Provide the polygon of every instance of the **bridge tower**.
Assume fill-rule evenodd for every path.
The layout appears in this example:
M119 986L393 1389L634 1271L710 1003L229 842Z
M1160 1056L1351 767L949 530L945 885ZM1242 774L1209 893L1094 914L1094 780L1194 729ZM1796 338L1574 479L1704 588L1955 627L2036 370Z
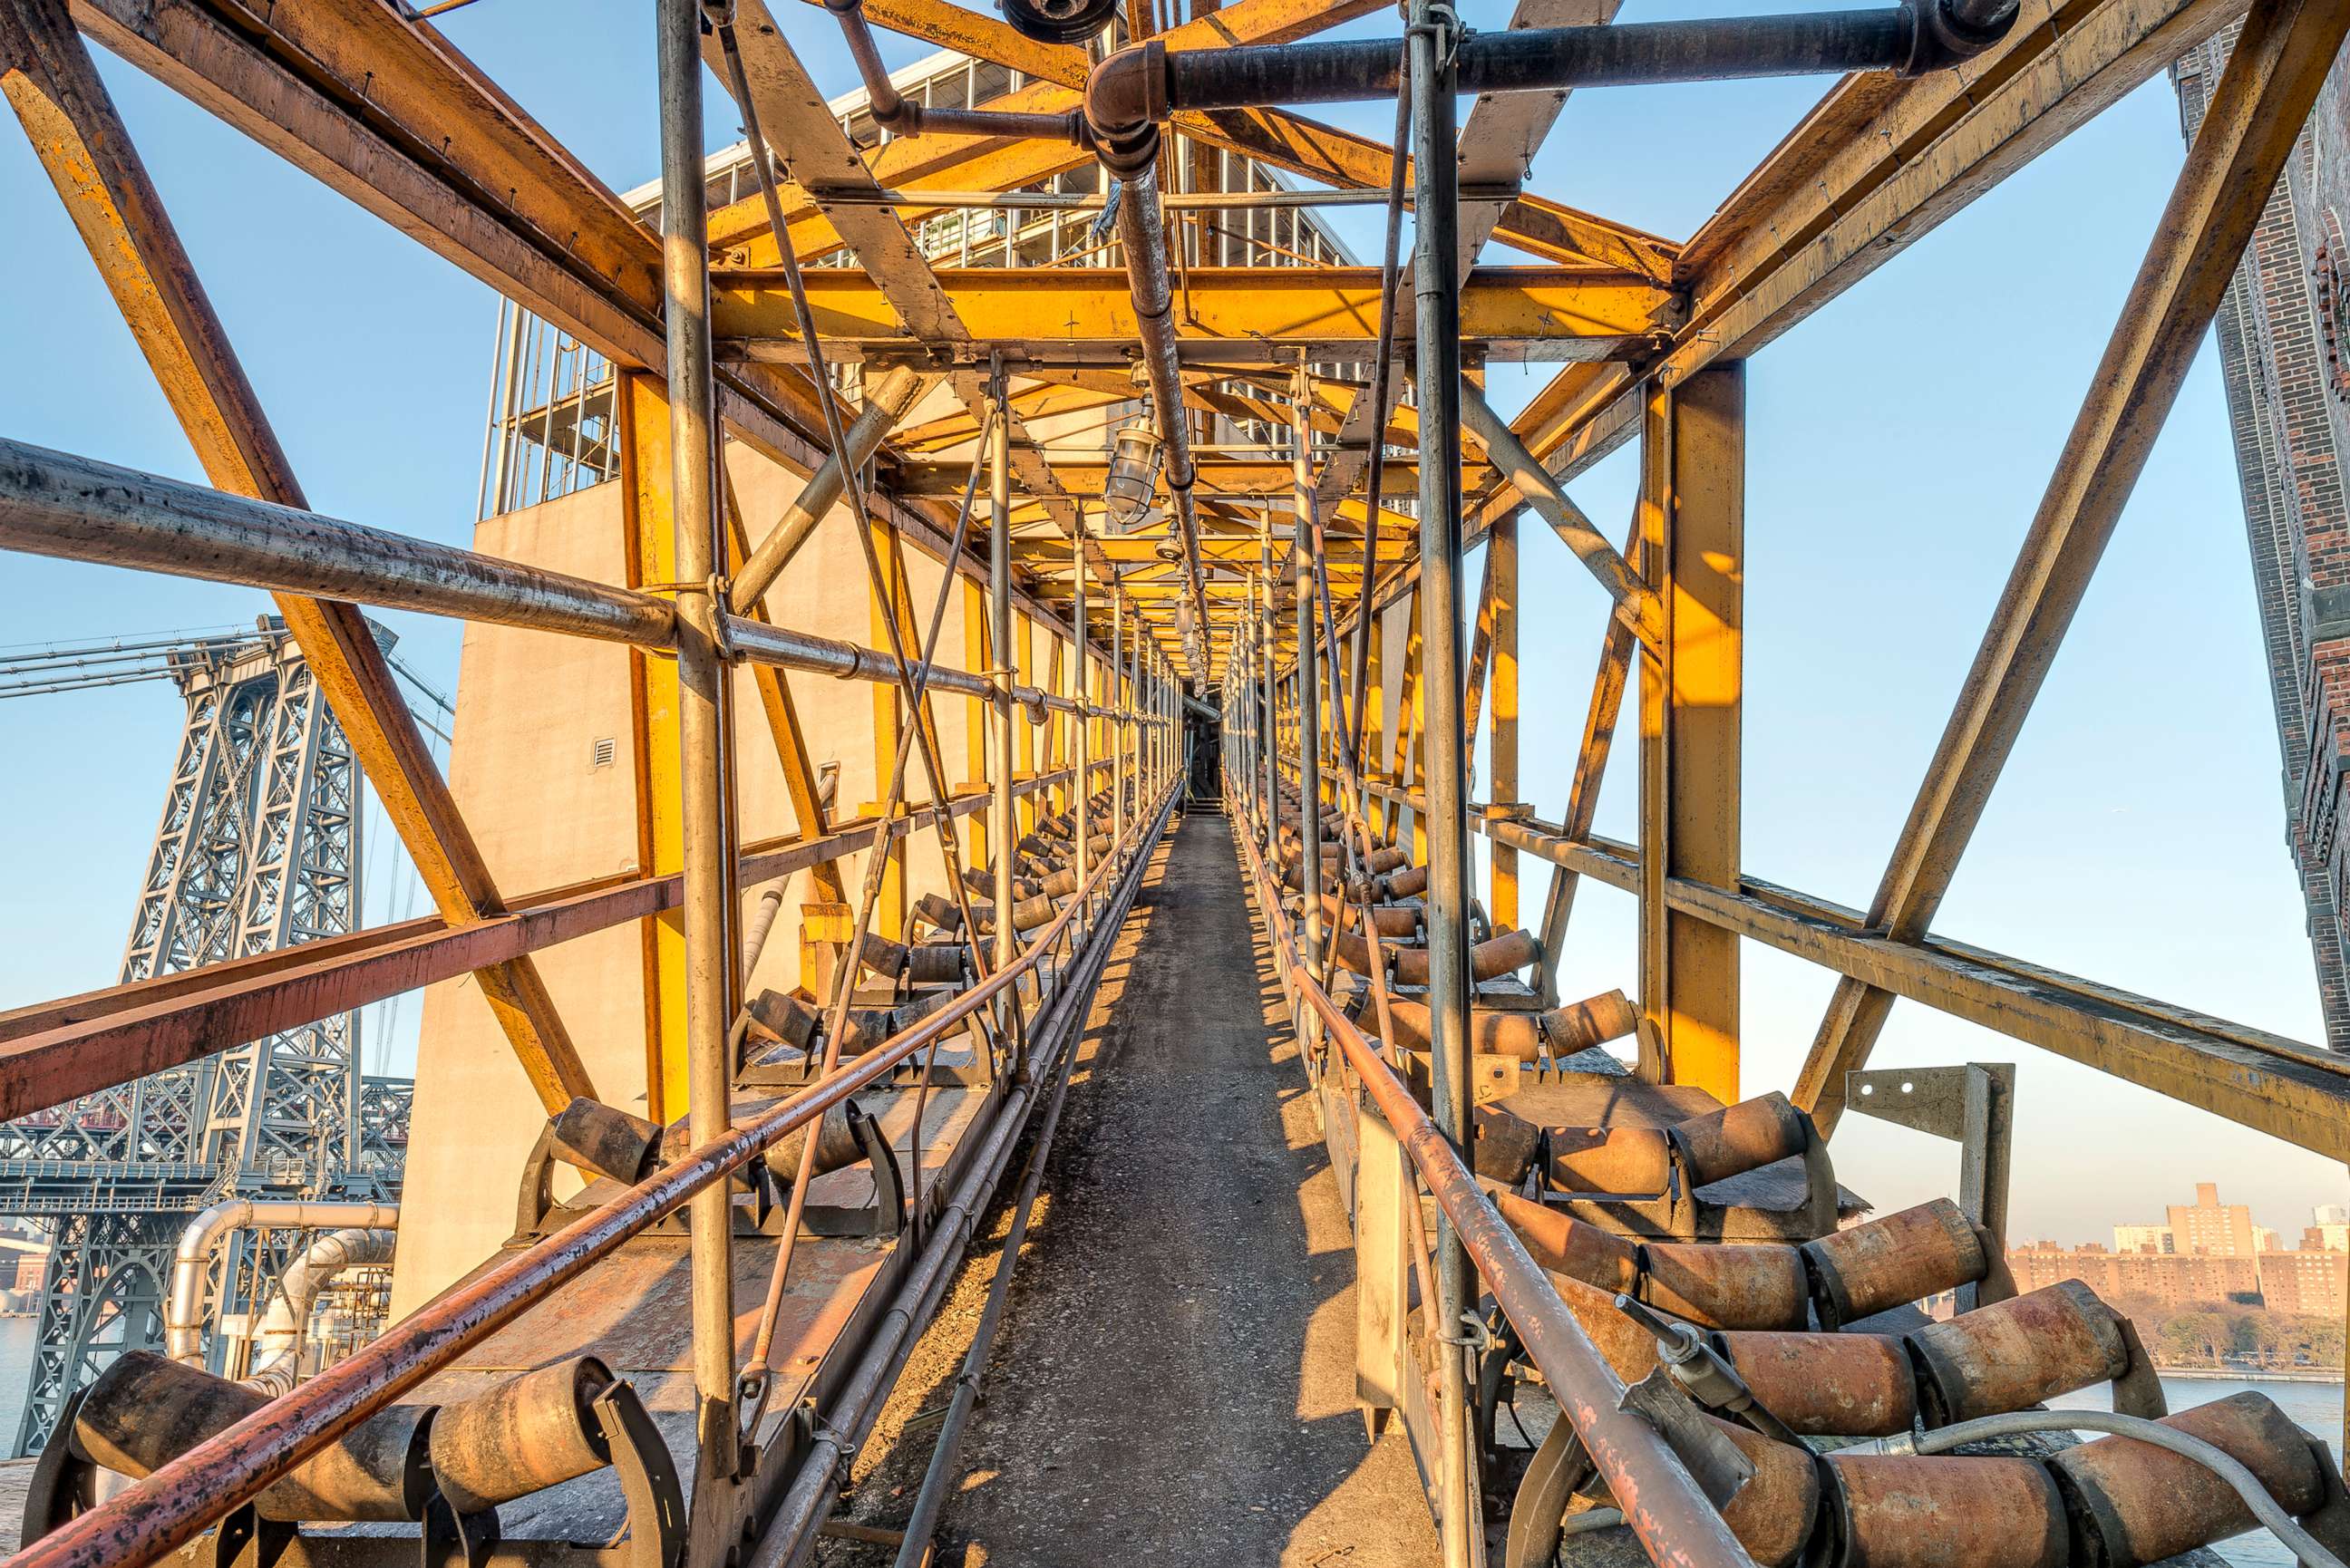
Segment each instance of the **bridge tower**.
M66 1400L124 1350L161 1345L166 1293L177 1235L194 1212L229 1197L370 1197L397 1188L406 1096L390 1092L363 1113L357 1013L344 1012L0 1127L0 1212L36 1217L53 1230L17 1452L35 1453L47 1442ZM186 699L185 721L119 978L130 982L353 930L359 907L359 776L350 746L283 624L267 617L250 633L144 647L145 659L119 659L75 684L154 678L158 661ZM241 1231L216 1260L212 1300L234 1311L264 1301L284 1251Z

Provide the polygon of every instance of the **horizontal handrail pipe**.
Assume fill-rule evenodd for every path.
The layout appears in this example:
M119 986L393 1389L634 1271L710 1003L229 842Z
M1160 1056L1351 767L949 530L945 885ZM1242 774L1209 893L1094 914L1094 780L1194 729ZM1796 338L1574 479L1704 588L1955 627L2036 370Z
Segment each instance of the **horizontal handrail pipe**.
M672 607L651 596L82 457L0 438L0 546L13 551L484 621L654 648L673 647L676 632Z
M1589 1456L1614 1495L1643 1550L1657 1568L1753 1568L1752 1560L1661 1434L1638 1415L1620 1407L1625 1387L1544 1272L1480 1188L1476 1178L1395 1071L1297 956L1291 923L1253 842L1237 833L1287 992L1317 1016L1435 1198Z
M1056 939L1115 876L1123 875L1163 825L1170 790L1155 820L1138 824L1124 852L1103 862L1028 953L886 1042L728 1134L704 1143L560 1231L419 1308L365 1347L16 1552L5 1568L141 1568L168 1555L492 1334L799 1127L805 1127L1016 987L1044 962Z
M0 1120L25 1116L257 1039L679 906L681 877L672 875L608 878L535 895L497 916L461 926L430 917L173 972L0 1013ZM790 838L752 847L739 860L742 883L750 887L921 832L941 815L956 819L985 809L993 795L978 791L959 794L943 807L919 805L888 823L862 822L811 840ZM1014 782L1014 794L1024 796L1060 785L1073 775L1065 770Z
M679 628L671 606L655 596L20 442L0 440L0 549L572 635L660 650L675 648ZM728 616L723 634L735 655L749 661L848 680L896 683L897 667L885 651ZM993 691L985 676L936 667L930 680L940 690L983 699ZM1074 700L1031 686L1014 686L1013 699L1032 710L1075 711ZM1164 717L1128 710L1107 716L1126 723L1162 724Z

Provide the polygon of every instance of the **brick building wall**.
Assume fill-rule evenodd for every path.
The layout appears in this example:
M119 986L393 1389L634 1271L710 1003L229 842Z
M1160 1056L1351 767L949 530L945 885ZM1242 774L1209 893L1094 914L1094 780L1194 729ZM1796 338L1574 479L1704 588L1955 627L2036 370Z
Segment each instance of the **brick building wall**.
M2343 238L2350 210L2350 98L2336 67L2228 291L2215 324L2280 745L2287 846L2300 874L2329 1044L2350 1050L2350 939L2342 913L2350 904L2350 815L2341 808L2345 768L2350 768L2350 512L2345 511L2340 457L2350 439L2350 248ZM2232 26L2178 61L2173 70L2184 134L2192 139L2235 36Z
M2258 1257L2262 1293L2270 1311L2335 1318L2343 1312L2346 1292L2350 1293L2350 1253L2300 1251L2264 1252Z
M2126 1299L2149 1300L2173 1310L2218 1305L2261 1293L2261 1260L2251 1254L2237 1256L2111 1252L2096 1245L2070 1251L2051 1243L2036 1243L2007 1253L2019 1292L2031 1292L2067 1280L2079 1280L2108 1303Z

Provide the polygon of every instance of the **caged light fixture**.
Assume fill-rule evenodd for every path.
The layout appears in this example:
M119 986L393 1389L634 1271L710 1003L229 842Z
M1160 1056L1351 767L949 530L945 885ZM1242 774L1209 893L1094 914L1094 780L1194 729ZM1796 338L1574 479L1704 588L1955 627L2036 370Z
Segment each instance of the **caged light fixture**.
M1105 516L1111 528L1128 532L1146 519L1156 499L1161 441L1147 413L1122 427L1115 436L1108 469L1104 483Z

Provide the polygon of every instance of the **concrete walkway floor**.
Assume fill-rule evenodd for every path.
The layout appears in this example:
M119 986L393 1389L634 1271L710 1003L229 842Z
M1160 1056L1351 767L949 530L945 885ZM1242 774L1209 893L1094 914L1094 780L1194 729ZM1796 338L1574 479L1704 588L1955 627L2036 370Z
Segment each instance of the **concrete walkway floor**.
M1162 845L1104 977L983 1393L941 1529L941 1563L1011 1568L1210 1563L1382 1568L1435 1562L1435 1533L1400 1425L1373 1446L1353 1399L1354 1309L1350 1235L1240 875L1224 818L1196 812ZM848 1513L859 1523L888 1528L903 1521L938 1426L921 1413L942 1405L997 1262L1003 1215L913 1358L860 1463ZM889 1562L884 1547L827 1541L828 1563Z

